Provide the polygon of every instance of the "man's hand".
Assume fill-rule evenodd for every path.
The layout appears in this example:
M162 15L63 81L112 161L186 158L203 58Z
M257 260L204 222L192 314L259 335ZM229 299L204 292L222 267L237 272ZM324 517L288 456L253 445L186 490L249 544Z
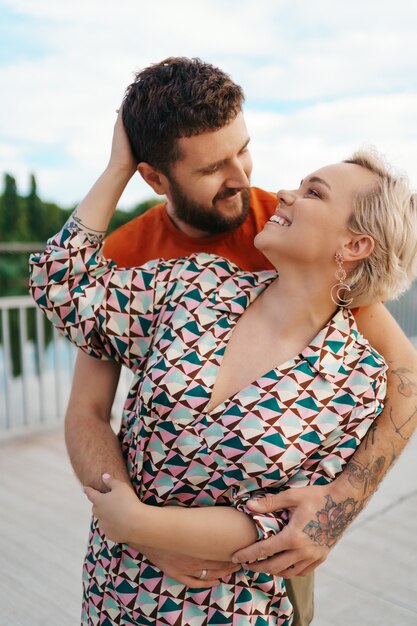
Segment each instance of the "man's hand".
M249 501L248 505L254 512L263 513L284 510L289 511L289 521L287 526L278 534L265 540L257 542L233 554L233 561L245 564L249 563L252 571L269 573L287 578L308 574L325 561L331 549L342 535L346 528L364 506L364 502L358 502L352 498L340 497L334 482L328 485L289 489L277 495Z

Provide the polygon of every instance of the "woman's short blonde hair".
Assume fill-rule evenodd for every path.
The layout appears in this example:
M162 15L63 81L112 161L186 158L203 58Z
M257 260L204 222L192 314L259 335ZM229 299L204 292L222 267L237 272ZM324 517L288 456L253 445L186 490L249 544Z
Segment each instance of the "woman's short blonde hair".
M360 149L344 162L362 166L376 175L376 185L370 190L357 194L353 211L348 223L349 228L353 233L371 235L374 241L374 249L370 256L362 260L356 268L349 274L348 281L351 290L347 296L352 299L352 307L396 298L409 288L417 273L417 196L411 189L407 177L395 174L380 155L374 149Z

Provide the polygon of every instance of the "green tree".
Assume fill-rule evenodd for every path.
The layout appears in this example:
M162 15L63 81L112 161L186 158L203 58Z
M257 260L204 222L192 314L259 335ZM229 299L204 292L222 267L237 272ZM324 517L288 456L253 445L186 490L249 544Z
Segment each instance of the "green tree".
M43 203L45 212L45 220L42 241L45 241L57 232L59 231L69 217L73 210L74 209L64 209L53 203L46 202L48 203Z
M5 174L4 181L4 190L0 197L0 242L22 242L26 241L40 243L44 242L61 228L70 216L75 207L64 209L53 203L43 202L38 195L35 175L31 176L29 194L25 197L19 196L15 178L9 174ZM28 264L29 252L6 251L0 253L0 296L27 294ZM138 204L131 211L117 210L114 215L108 230L110 232L143 213L151 207L160 202L159 198L155 197Z
M25 218L24 206L22 200L18 195L16 181L14 177L6 173L4 180L4 191L2 199L2 232L1 237L3 241L25 241L27 238L27 226Z
M161 203L161 199L156 197L143 201L135 206L132 210L128 212L128 218L129 220L135 217L137 217L143 214L150 208L160 203Z
M45 237L45 231L47 227L46 210L44 205L37 194L37 186L35 177L32 173L30 184L30 190L26 200L26 214L28 234L29 240L39 242L44 241Z

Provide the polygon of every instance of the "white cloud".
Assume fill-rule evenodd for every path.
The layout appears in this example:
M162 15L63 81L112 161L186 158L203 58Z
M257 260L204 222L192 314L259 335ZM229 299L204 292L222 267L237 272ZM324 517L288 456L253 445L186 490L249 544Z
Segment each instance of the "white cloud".
M252 150L254 161L253 183L274 190L278 187L298 185L301 178L311 171L331 162L347 158L352 151L365 144L374 145L396 168L407 171L413 186L417 188L417 119L415 113L417 109L417 94L396 94L384 97L372 96L361 98L347 98L331 103L317 104L288 115L266 114L248 110L246 116L252 139Z
M71 3L48 0L3 0L0 4L24 17L29 49L22 48L18 61L0 65L0 170L16 174L22 186L31 171L36 171L41 195L67 205L79 200L107 160L115 109L134 71L172 54L199 56L224 68L245 88L255 164L254 181L271 188L281 174L288 176L281 184L335 158L341 158L363 141L375 143L412 173L417 162L415 118L417 85L417 40L413 29L417 19L417 6L405 0L340 1L318 0L311 4L301 0L222 1L164 0L146 4L132 1L75 0ZM134 180L121 201L127 205L150 194L145 186ZM42 54L31 55L31 36L42 46ZM33 19L33 30L25 20ZM292 101L299 107L292 111Z

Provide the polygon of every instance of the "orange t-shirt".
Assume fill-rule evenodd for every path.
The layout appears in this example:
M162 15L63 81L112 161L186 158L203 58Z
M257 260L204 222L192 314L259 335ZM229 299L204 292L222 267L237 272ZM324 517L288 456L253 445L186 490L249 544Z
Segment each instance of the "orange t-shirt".
M271 264L253 245L254 238L275 211L277 204L277 195L252 186L250 190L250 209L244 224L228 232L203 238L193 238L181 232L173 225L167 214L165 203L153 207L143 214L117 229L106 238L104 248L105 257L115 261L118 266L131 267L140 265L154 258L175 259L199 252L213 253L231 260L244 270L255 271L272 268Z

